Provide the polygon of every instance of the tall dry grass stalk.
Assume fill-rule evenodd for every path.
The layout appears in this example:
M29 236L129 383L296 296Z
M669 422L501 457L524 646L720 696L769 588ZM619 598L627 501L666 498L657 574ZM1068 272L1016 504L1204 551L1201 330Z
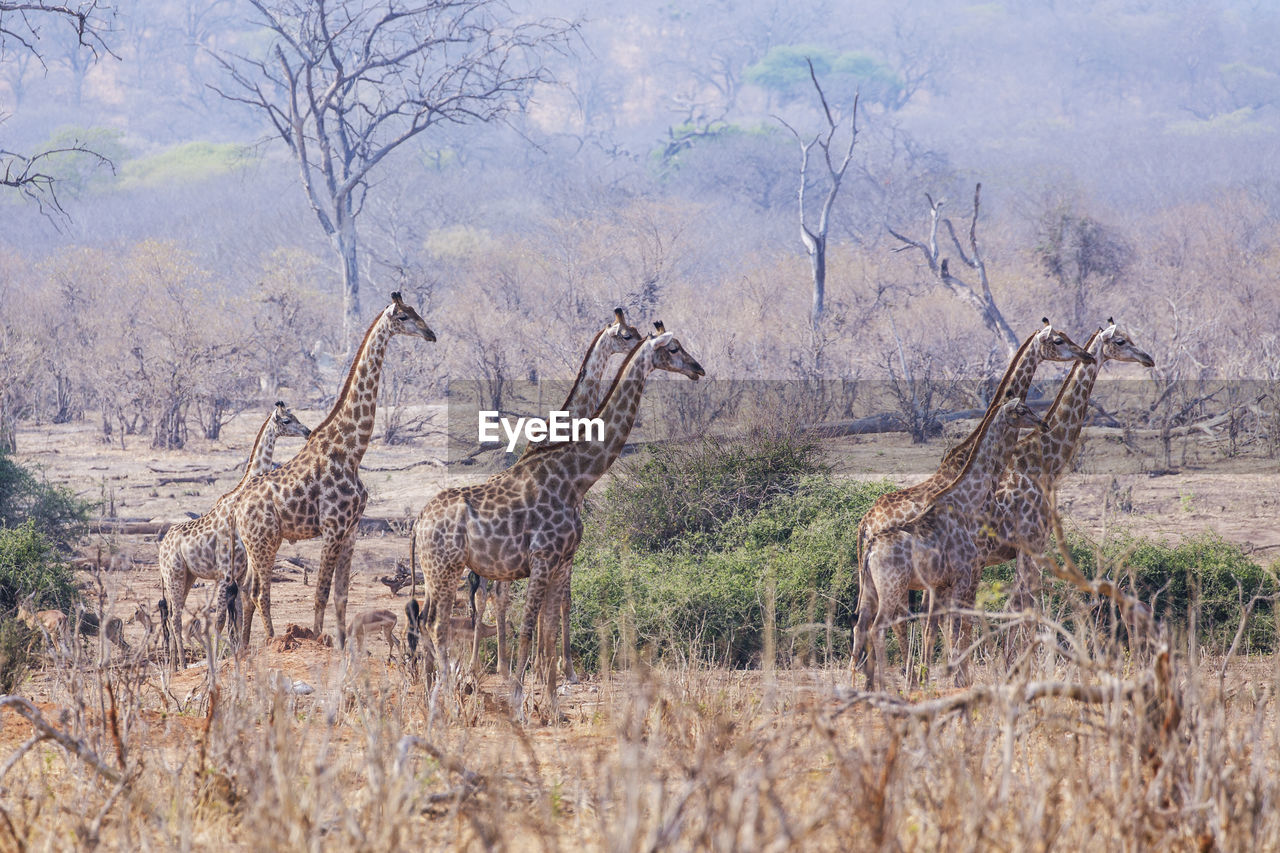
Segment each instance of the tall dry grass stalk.
M1263 849L1280 847L1280 735L1275 694L1280 674L1273 659L1204 659L1190 638L1170 638L1117 586L1086 578L1067 560L1042 565L1080 591L1062 611L1001 618L984 613L987 629L973 647L975 686L908 696L851 690L845 664L763 674L687 664L675 667L628 666L561 695L551 724L513 725L502 682L462 683L429 728L423 686L410 670L314 648L219 660L211 643L205 668L174 677L141 652L68 643L22 697L0 697L0 849L145 848L290 850L505 849L712 850L857 849ZM999 645L1014 634L1024 639L1007 667ZM301 688L297 664L305 657L314 691ZM636 652L619 649L614 661L641 661Z

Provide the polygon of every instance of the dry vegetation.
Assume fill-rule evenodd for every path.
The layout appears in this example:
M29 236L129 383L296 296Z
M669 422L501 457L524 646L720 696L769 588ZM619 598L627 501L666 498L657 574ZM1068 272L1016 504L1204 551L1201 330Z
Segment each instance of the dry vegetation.
M982 667L972 690L903 699L850 692L844 667L774 672L632 667L568 689L558 703L560 719L548 725L513 726L493 678L443 704L446 711L429 721L421 687L400 668L369 660L350 667L337 652L307 639L269 646L242 660L194 668L174 678L140 656L96 666L96 650L74 650L32 682L29 696L3 698L3 836L9 848L189 846L196 849L490 849L850 849L932 849L1011 848L1266 849L1280 842L1276 805L1280 793L1274 661L1210 659L1183 645L1148 659L1131 655L1083 608L1037 628L1042 641L1007 679L993 663Z

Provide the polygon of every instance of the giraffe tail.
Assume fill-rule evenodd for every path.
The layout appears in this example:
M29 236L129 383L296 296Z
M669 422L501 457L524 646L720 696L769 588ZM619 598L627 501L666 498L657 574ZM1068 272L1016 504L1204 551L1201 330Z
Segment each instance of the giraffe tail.
M410 528L410 542L409 571L411 584L410 595L411 601L416 599L416 580L417 572L416 549L416 518Z

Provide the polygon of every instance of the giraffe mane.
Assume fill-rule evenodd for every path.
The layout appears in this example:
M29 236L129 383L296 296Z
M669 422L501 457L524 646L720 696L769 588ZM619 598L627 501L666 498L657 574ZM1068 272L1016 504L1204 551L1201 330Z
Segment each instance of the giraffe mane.
M596 346L600 339L608 330L610 326L606 326L599 330L593 338L584 356L574 381L562 407L567 408L568 403L572 399L585 377L588 362L595 350Z
M365 349L374 330L382 319L385 310L380 311L368 328L352 358L347 375L331 409L322 422L312 431L311 436L306 440L309 442L335 419L354 381L357 369L362 360L361 356Z
M943 463L951 461L958 455L975 445L1004 400L1016 366L1026 351L1042 330L1037 330L1025 339L1011 359L1001 380L992 396L992 400L978 426L962 441L944 454Z
M245 464L245 468L241 478L231 490L233 492L239 489L250 477L250 472L253 460L256 455L259 448L265 432L275 415L274 406L271 414L264 420L257 433L249 455L246 460Z

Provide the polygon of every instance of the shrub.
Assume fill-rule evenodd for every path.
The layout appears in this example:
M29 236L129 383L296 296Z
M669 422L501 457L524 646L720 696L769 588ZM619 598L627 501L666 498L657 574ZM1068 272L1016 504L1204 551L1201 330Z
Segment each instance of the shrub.
M35 658L35 647L39 639L38 635L24 624L13 618L1 618L0 623L0 694L14 694L34 664Z
M73 569L60 556L54 545L36 525L33 519L15 528L0 528L0 614L11 614L16 610L18 603L33 593L35 608L57 608L69 613L80 596L73 582Z
M614 539L604 525L589 523L574 568L573 638L576 652L588 667L599 660L602 640L614 646L628 636L660 653L739 666L758 664L765 641L766 608L773 602L781 658L788 657L788 637L797 653L808 649L837 655L847 651L849 621L856 604L856 533L858 521L879 495L893 488L890 483L834 482L825 477L812 476L792 482L789 491L775 493L763 504L732 514L714 529L690 529L650 550L636 545L636 539ZM811 629L829 621L835 629L828 647L825 628ZM688 507L686 513L697 517L702 507ZM713 489L710 501L720 499Z
M0 449L0 528L12 528L29 521L59 549L66 550L84 529L91 505L77 499L70 489L38 479L32 472L13 461L5 450Z
M1227 651L1238 629L1244 607L1255 594L1270 595L1280 589L1274 569L1265 569L1249 557L1241 547L1211 532L1172 543L1128 535L1113 536L1099 545L1077 536L1069 537L1069 547L1074 560L1088 577L1109 576L1120 581L1142 600L1155 603L1159 617L1177 628L1188 628L1190 614L1195 613L1198 641L1203 645L1219 653ZM1241 644L1241 651L1268 653L1277 650L1273 603L1261 600L1256 606ZM1013 562L990 568L984 574L984 585L997 592L1013 584ZM1062 594L1059 585L1049 586L1050 604ZM990 597L993 603L1000 604L996 596Z
M829 469L821 462L819 441L812 436L792 429L759 429L736 441L707 437L686 445L658 445L647 450L642 461L623 465L604 491L603 500L591 505L590 520L608 538L643 551L664 549L683 537L686 547L696 547L697 535L711 534L730 519L751 513L777 495L793 491L801 480Z

